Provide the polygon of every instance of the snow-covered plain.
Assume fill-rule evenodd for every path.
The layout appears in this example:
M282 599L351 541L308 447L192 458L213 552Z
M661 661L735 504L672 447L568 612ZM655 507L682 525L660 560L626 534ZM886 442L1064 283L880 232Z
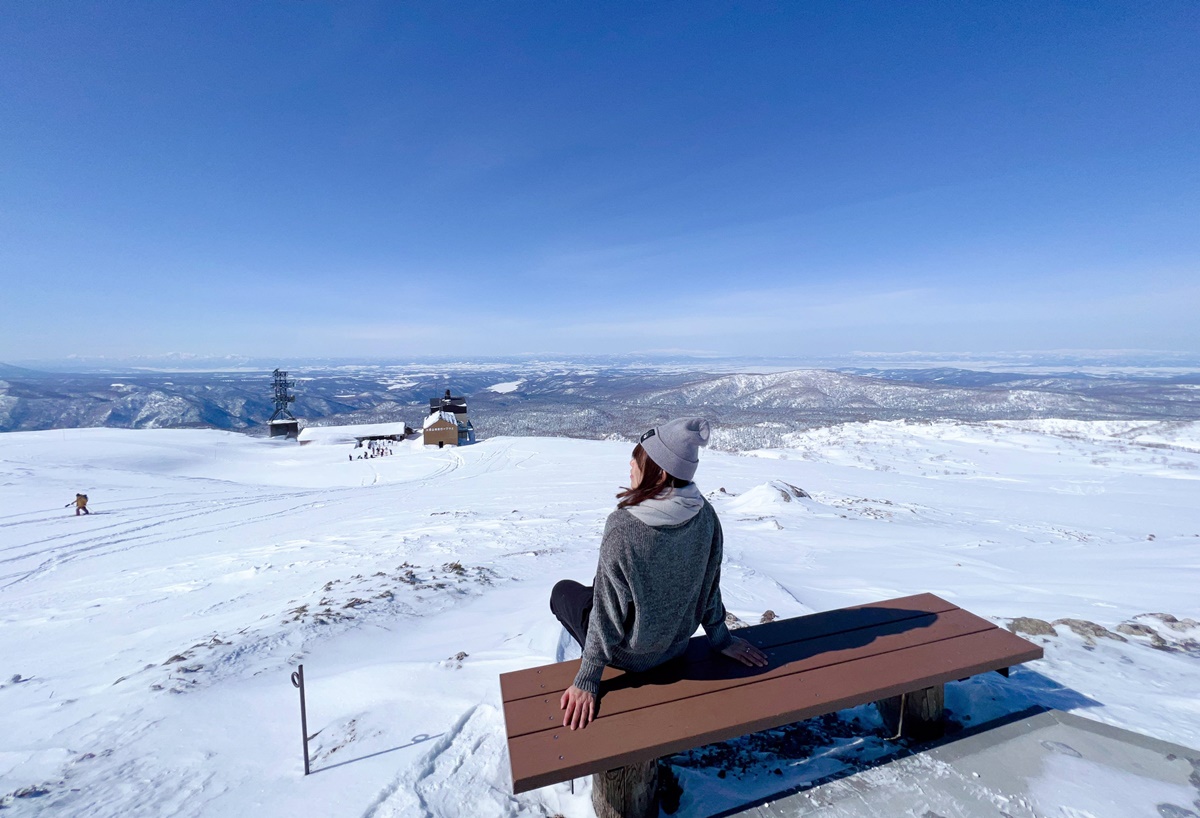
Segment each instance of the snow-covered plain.
M546 606L550 587L561 577L590 581L604 520L626 475L630 443L541 438L498 438L453 451L403 444L392 457L349 462L346 445L297 445L214 431L83 429L0 434L0 804L12 815L147 816L584 816L590 814L588 783L558 785L514 798L510 792L497 674L555 660L562 632ZM950 719L964 726L1040 703L1189 746L1200 746L1200 626L1200 535L1200 425L1029 420L972 424L880 422L844 425L795 435L787 448L739 454L706 451L697 479L722 518L727 543L722 587L729 611L753 623L768 609L783 617L929 590L1003 624L1016 617L1088 622L1125 636L1061 624L1042 640L1047 656L1004 679L995 674L947 686ZM826 719L671 758L684 789L678 816L707 816L772 792L870 762L891 750L869 706ZM302 777L298 699L289 673L305 665L314 775ZM62 506L78 491L90 494L92 516L78 517Z

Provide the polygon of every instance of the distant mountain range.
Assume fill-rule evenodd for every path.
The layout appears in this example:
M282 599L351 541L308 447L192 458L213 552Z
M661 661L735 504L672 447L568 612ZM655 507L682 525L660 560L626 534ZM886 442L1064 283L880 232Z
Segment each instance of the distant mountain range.
M39 377L48 375L50 373L32 369L0 363L0 378L18 378Z
M449 389L468 398L472 422L481 435L554 435L591 438L626 437L665 418L687 414L706 415L718 426L713 445L733 449L777 445L789 432L834 423L875 419L952 419L973 420L1034 418L1200 420L1200 374L1169 377L1113 377L1074 373L1044 376L947 368L838 371L806 369L761 374L704 372L677 365L643 363L588 366L532 362L516 366L451 364L414 367L348 366L291 373L298 381L293 412L307 425L402 421L418 426L428 409L428 400ZM0 431L103 426L128 428L209 427L258 433L273 411L270 372L60 374L3 366L0 370Z

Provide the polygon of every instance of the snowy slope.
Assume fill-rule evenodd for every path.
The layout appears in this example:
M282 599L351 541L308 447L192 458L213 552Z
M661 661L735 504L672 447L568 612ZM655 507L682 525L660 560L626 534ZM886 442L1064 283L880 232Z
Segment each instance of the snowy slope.
M89 429L0 435L0 791L9 815L166 816L589 815L587 785L510 796L497 675L555 659L561 631L546 607L550 586L564 576L590 582L605 516L627 472L629 443L504 437L452 452L403 444L392 457L348 462L349 447L306 446L213 431ZM789 447L742 455L707 452L697 479L720 513L728 541L722 588L730 611L753 623L769 608L782 617L928 590L1005 624L1013 617L1090 622L1109 631L1062 623L1045 640L1046 658L1006 679L979 678L947 689L951 716L964 725L1037 702L1194 747L1200 744L1200 627L1200 522L1200 437L1195 424L1021 420L979 424L882 422L831 427L793 436ZM701 817L888 751L869 708L672 759L685 788L679 815ZM305 663L316 774L302 778L297 696L287 676L299 661ZM89 493L93 516L78 518L62 506L78 491Z

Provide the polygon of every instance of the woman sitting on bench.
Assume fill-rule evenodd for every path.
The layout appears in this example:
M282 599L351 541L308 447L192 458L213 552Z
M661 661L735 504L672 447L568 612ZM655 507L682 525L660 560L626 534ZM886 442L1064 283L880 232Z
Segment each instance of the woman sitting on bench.
M719 585L723 535L716 513L691 480L698 465L698 449L708 443L710 424L702 418L675 419L644 433L634 450L630 466L630 487L616 495L620 502L607 519L593 587L568 580L558 582L551 593L550 609L583 649L581 666L573 684L561 697L565 728L585 728L595 715L600 679L606 665L634 672L645 671L683 654L695 629L702 625L714 649L749 666L765 666L768 658L752 644L728 633Z

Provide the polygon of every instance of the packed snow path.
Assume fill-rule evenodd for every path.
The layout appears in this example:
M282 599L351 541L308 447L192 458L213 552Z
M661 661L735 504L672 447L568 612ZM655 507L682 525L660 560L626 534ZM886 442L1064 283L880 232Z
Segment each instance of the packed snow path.
M557 786L514 798L509 791L497 674L556 659L561 631L546 607L550 586L564 576L590 583L603 521L628 473L629 443L535 438L496 439L453 451L405 445L390 457L350 462L346 446L304 446L213 431L88 429L0 435L0 801L13 815L150 816L305 815L582 816L589 813L587 786ZM755 623L767 609L783 617L928 590L1005 624L1014 617L1071 621L1042 636L1047 658L1005 680L982 678L947 688L951 718L965 725L1036 703L1057 707L1182 744L1200 747L1200 512L1200 432L1195 424L1033 421L977 424L858 423L798 435L788 448L740 455L706 451L697 482L712 499L726 529L725 601L734 615ZM870 709L673 757L684 791L679 816L705 816L768 793L863 763L890 750ZM314 775L302 778L297 698L288 673L305 663ZM91 517L63 507L78 492L90 494Z

